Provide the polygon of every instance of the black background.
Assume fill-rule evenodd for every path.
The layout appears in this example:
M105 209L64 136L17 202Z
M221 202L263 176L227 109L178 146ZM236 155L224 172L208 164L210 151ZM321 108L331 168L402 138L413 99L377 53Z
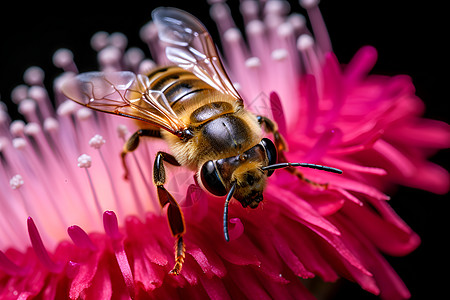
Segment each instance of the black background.
M443 3L424 4L424 2L403 0L338 1L324 0L320 6L337 56L342 63L346 63L362 45L374 45L379 53L379 61L372 72L386 75L407 74L413 78L417 95L427 104L426 117L447 121L450 113L448 87L448 27L445 23ZM74 53L76 62L81 71L96 70L96 56L89 44L92 34L100 30L125 33L129 40L129 45L141 47L148 54L146 46L139 40L139 28L149 20L152 9L161 5L178 7L189 11L201 19L217 41L217 33L208 13L208 6L202 1L149 1L136 3L131 1L120 3L81 3L72 1L50 6L37 2L29 4L12 3L1 10L0 25L0 93L2 101L9 103L11 89L22 82L22 74L29 66L36 65L46 70L46 83L50 84L61 71L52 65L51 56L60 47L70 48ZM400 188L390 201L397 213L422 237L422 245L407 257L388 259L406 283L415 299L432 299L445 294L448 260L447 242L449 225L446 221L448 195L440 196L408 188ZM378 299L359 289L355 284L343 283L337 299ZM432 160L448 168L449 154L448 149L437 154ZM234 14L238 15L238 1L230 1ZM296 2L292 2L293 11L304 12ZM10 107L10 113L15 116L15 107Z

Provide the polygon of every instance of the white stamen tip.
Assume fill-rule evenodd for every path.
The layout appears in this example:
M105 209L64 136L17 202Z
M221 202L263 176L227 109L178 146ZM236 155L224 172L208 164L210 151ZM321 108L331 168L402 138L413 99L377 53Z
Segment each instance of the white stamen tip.
M122 55L120 50L117 48L112 46L108 46L100 51L98 55L98 58L101 63L106 65L110 65L115 63L119 61Z
M144 59L139 65L139 74L146 74L150 73L150 71L156 67L156 66L155 62L149 59Z
M125 49L128 43L128 39L125 34L124 34L120 32L113 32L109 37L109 43L113 46L119 49Z
M264 10L266 14L276 14L281 15L289 12L290 8L290 6L288 2L286 1L268 0L270 1L267 1L265 7L264 5Z
M53 64L57 67L63 68L67 66L73 62L73 54L69 49L61 48L62 49L58 49L54 54L52 58Z
M286 49L275 49L271 54L272 59L276 61L280 61L284 59L288 56L288 53Z
M41 102L47 99L47 92L44 87L38 86L33 86L29 88L28 94L30 98L35 100L39 102Z
M96 149L100 149L101 148L104 143L105 145L106 140L100 135L96 134L95 136L90 139L89 144L92 147Z
M292 25L295 30L301 30L305 28L306 24L306 19L302 14L294 13L288 17L288 22Z
M25 122L21 120L14 120L10 125L10 132L13 136L17 136L21 135L24 131L25 126Z
M25 148L27 144L26 140L22 138L16 138L12 140L12 144L15 149L21 150Z
M75 111L77 107L75 102L68 100L67 100L60 105L57 110L57 114L60 116L66 116L71 114Z
M149 22L142 27L139 34L142 41L146 42L144 43L149 43L157 37L158 33L157 27L156 26L153 22Z
M144 52L140 49L136 47L131 47L125 54L125 55L124 59L127 64L133 67L138 66L145 56Z
M299 0L300 4L303 8L308 9L315 7L319 4L320 1L318 0Z
M26 115L35 111L36 109L36 104L34 100L30 99L25 99L21 101L18 109L19 111L22 115Z
M14 175L10 180L10 185L12 189L17 189L21 187L24 183L22 176L17 174L18 175Z
M44 119L44 130L48 132L53 132L59 129L59 124L57 120L51 117Z
M76 114L78 120L83 121L84 121L90 118L93 114L92 110L88 108L84 107L83 107L79 109Z
M78 157L78 167L83 168L90 168L92 163L92 160L90 156L86 154L82 154L82 155Z
M76 76L75 75L73 72L64 72L59 76L55 78L54 83L54 87L57 91L61 91L61 88L65 81L70 79Z
M261 66L261 62L259 58L257 57L249 57L245 62L245 66L248 68L257 68Z
M27 86L23 84L21 85L19 85L14 88L11 93L11 97L12 101L16 104L19 104L22 100L26 98L28 94L28 86Z
M265 26L263 22L259 20L253 20L249 22L246 27L246 30L248 34L262 34L265 30Z
M41 128L39 124L37 123L31 122L27 124L26 124L24 128L24 132L25 134L30 136L34 136L38 135L41 131Z
M257 15L259 11L259 6L257 2L255 1L241 1L240 8L242 14L255 15Z
M91 46L94 50L99 51L108 45L108 38L109 34L107 32L103 31L99 31L93 35L90 42L91 42Z
M289 36L293 34L294 30L293 26L289 23L283 23L278 27L277 32L280 37L285 37Z
M24 75L23 77L25 82L30 85L37 85L42 84L42 83L44 79L44 72L41 68L36 66L31 66L33 67L29 67L24 73Z
M242 37L241 32L236 28L229 28L224 34L224 39L228 42L236 42L243 38Z
M212 4L212 5L210 9L210 17L217 21L218 20L222 20L226 18L230 13L230 10L228 6L220 2L219 0L217 3Z
M119 138L126 138L126 136L127 136L129 132L127 127L125 125L121 124L117 126L117 131Z
M311 36L306 34L301 34L297 41L297 46L298 50L302 51L306 50L310 48L314 45L314 41L312 37Z

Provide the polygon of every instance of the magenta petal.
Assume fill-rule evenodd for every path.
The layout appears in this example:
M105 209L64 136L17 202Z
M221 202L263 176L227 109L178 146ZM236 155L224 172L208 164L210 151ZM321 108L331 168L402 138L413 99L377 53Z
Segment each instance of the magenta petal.
M113 211L105 211L103 214L103 222L105 231L108 236L112 239L120 239L122 236L120 232L119 233L118 222L117 217Z
M134 281L130 266L128 260L121 238L122 236L119 231L117 218L114 212L110 211L105 211L103 215L103 219L105 231L107 235L111 238L113 249L115 253L116 259L123 276L126 285L130 294L130 297L134 299L135 292Z
M396 226L396 225L381 218L377 213L372 211L365 207L356 206L349 203L345 207L344 211L346 215L358 224L358 228L378 248L385 253L392 255L405 255L409 253L419 245L420 241L419 237L408 228Z
M195 260L203 271L204 273L208 275L208 277L212 277L217 271L210 263L208 259L205 254L200 247L191 245L187 251Z
M75 245L76 245L81 248L85 248L91 250L91 251L95 251L98 249L97 248L87 234L83 229L76 225L72 225L74 226L71 226L67 229L68 233Z
M91 286L87 290L85 298L87 299L110 300L112 296L112 290L113 284L112 286L111 278L106 265L102 265L97 271L92 281Z
M339 118L341 110L344 104L346 97L345 90L346 86L345 86L342 73L341 68L338 61L336 57L333 53L327 53L325 56L325 61L323 69L324 83L326 85L324 88L324 98L329 98L330 105L332 105L324 119L323 126L330 127L334 126L333 123Z
M276 232L272 233L273 242L279 254L285 262L297 276L304 278L314 278L315 274L306 269L297 256L293 252L290 248L289 245L283 237L283 236Z
M342 135L342 131L338 128L334 128L327 130L318 138L316 142L311 148L302 160L306 161L317 161L321 159L326 153L333 144L340 142Z
M377 52L375 48L371 46L365 46L360 49L354 56L348 65L345 70L345 76L348 84L352 85L357 83L365 78L369 72L374 66L376 62L377 58Z
M345 242L352 245L353 251L359 252L362 260L374 276L374 278L380 290L380 295L382 299L407 299L410 297L410 293L404 284L383 256L379 252L376 246L372 242L370 238L365 235L364 231L360 231L349 222L349 219L344 216L339 216L338 221L340 224L346 227L345 231L351 231L351 233L345 235Z
M69 297L72 299L78 299L85 290L90 287L93 279L97 270L100 256L99 251L98 253L92 252L96 255L91 255L87 261L83 261L80 265L77 273L71 284L69 292Z
M229 267L229 272L233 274L232 279L234 283L238 286L248 299L270 300L271 298L267 293L260 282L258 281L256 277L251 274L249 269L245 268L240 268L234 265Z
M291 215L292 218L302 223L306 224L310 224L316 226L336 235L340 234L339 230L332 224L315 211L309 203L297 197L290 192L286 190L276 188L272 186L268 186L266 190L267 194L271 193L270 194L271 198L276 199L281 203L286 206L287 214Z
M0 269L5 272L5 273L10 275L13 276L21 275L22 276L28 273L30 269L22 267L21 267L17 265L13 262L1 251L0 252Z
M51 272L58 273L63 270L63 264L56 263L50 258L46 249L43 243L37 228L32 218L30 216L27 221L29 235L34 250L38 258L45 267Z
M240 219L238 218L231 218L229 221L229 223L235 225L231 227L229 231L230 241L233 240L238 239L244 232L244 227Z
M317 92L316 80L313 75L306 75L302 80L300 87L300 92L304 95L303 97L306 101L307 108L308 113L306 122L306 126L305 130L307 135L311 135L314 131L318 116L319 112L319 96Z
M231 299L229 294L222 280L216 277L212 278L205 278L204 276L200 276L201 284L202 284L210 299L217 300L226 300Z
M269 97L270 99L270 103L273 117L275 122L277 123L279 132L284 136L287 136L287 129L285 116L279 95L275 92L271 92Z

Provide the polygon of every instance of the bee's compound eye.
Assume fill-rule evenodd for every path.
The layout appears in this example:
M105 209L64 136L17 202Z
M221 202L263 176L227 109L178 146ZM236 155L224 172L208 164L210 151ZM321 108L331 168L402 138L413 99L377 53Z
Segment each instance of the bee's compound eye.
M227 193L226 189L221 180L219 176L218 171L213 161L211 160L210 160L203 165L200 172L200 176L203 186L211 193L217 196L223 196L227 194Z
M268 161L268 165L271 165L276 164L277 160L277 153L276 148L272 141L270 139L264 138L263 138L260 143L264 148L267 156ZM268 172L268 176L270 176L273 174L274 170L269 170Z

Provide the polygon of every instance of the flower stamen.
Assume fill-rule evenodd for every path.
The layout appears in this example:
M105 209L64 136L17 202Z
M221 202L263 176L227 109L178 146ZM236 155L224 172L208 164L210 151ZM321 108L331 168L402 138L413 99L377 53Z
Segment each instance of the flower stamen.
M86 154L82 154L78 159L78 167L83 168L85 169L86 173L91 189L95 205L100 216L101 216L103 211L100 204L95 187L88 169L89 168L91 167L92 160L90 156Z

